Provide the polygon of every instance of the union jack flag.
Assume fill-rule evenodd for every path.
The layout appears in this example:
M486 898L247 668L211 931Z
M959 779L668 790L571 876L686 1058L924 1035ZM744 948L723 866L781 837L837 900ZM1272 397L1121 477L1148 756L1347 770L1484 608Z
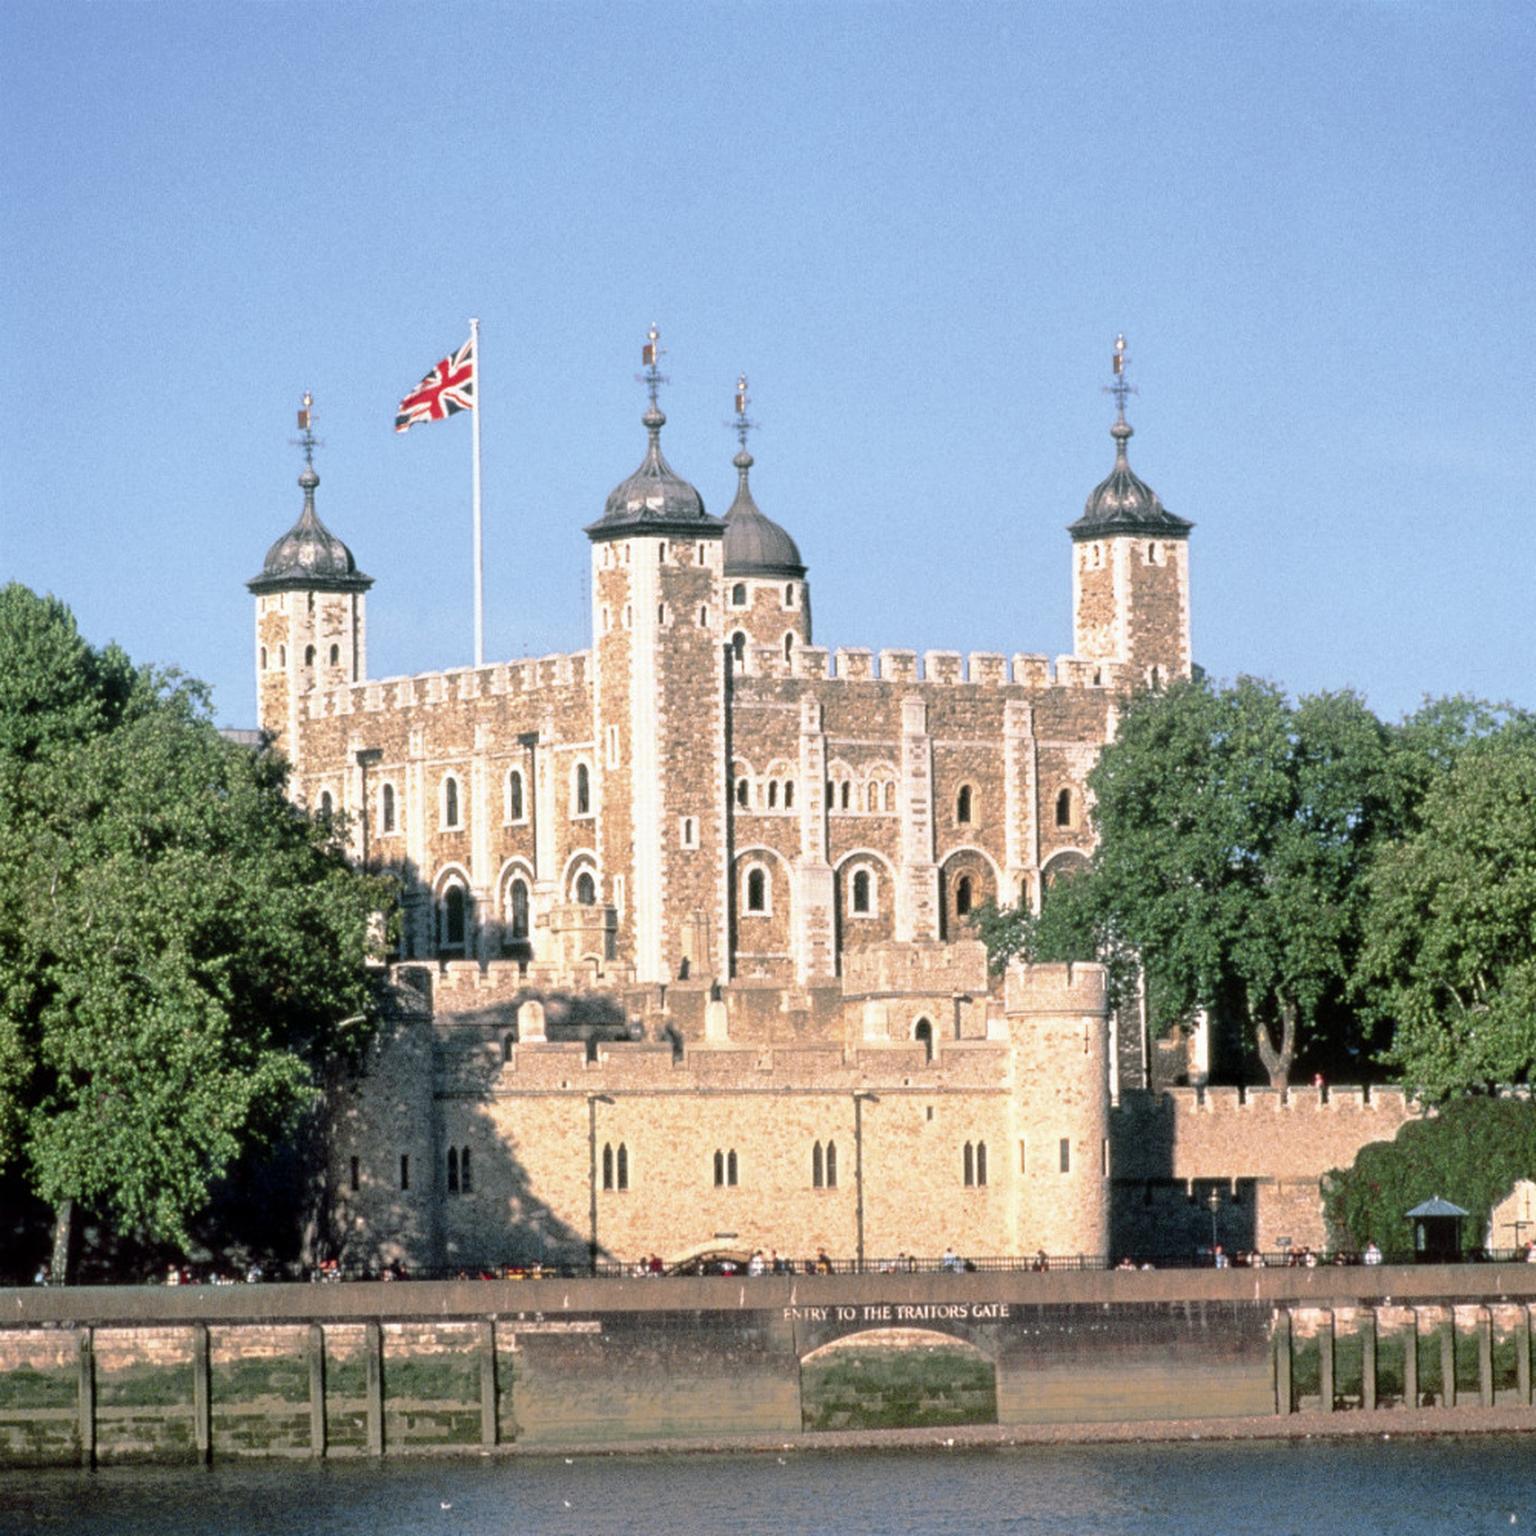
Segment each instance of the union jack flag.
M472 337L455 353L437 363L422 380L419 386L402 400L395 421L395 432L402 433L419 422L440 420L461 411L473 409L475 401L475 359Z

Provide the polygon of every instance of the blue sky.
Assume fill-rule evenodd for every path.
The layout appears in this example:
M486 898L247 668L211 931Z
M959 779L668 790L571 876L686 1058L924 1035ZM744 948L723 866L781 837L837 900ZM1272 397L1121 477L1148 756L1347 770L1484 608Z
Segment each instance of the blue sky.
M668 348L665 451L719 514L732 497L730 395L739 369L751 376L758 503L795 535L810 566L818 643L1060 654L1070 649L1069 523L1113 460L1105 385L1114 333L1130 338L1134 464L1177 514L1193 519L1195 656L1214 674L1259 673L1300 692L1354 686L1391 716L1430 694L1464 691L1536 706L1531 608L1536 15L1527 4L1155 4L111 5L10 0L0 11L0 335L17 387L0 430L0 572L71 602L88 637L208 679L223 723L254 720L249 578L300 508L293 412L304 388L316 394L320 512L370 575L370 672L394 676L471 659L468 418L393 434L396 400L481 317L489 658L580 648L588 640L585 525L641 456L639 342L654 319Z

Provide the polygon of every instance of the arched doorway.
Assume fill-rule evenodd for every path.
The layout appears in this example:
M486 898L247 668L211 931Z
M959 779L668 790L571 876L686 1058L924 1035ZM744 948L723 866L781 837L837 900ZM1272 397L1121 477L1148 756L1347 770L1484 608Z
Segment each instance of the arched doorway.
M961 1338L931 1330L893 1328L862 1331L833 1341L803 1357L800 1365L802 1427L808 1431L883 1428L916 1428L997 1423L996 1374L993 1362L977 1347Z

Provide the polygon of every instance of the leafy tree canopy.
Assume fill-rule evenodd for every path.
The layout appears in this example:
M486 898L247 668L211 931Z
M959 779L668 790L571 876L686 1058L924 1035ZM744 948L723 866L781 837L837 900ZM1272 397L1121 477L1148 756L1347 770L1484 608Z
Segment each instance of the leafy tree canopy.
M1159 1033L1200 1009L1237 1016L1251 1034L1273 1083L1285 1084L1303 1027L1336 1016L1358 941L1363 892L1357 878L1373 841L1401 821L1405 798L1388 731L1353 694L1322 694L1291 704L1277 687L1248 677L1223 688L1201 678L1133 696L1089 780L1099 841L1089 871L1048 891L1038 920L1016 917L995 935L1000 953L1010 942L1043 958L1110 957L1123 974L1137 955L1145 969L1151 1023Z
M1394 1140L1364 1145L1349 1168L1332 1170L1324 1179L1324 1209L1333 1246L1358 1250L1374 1239L1384 1250L1404 1252L1412 1248L1412 1230L1404 1214L1424 1201L1439 1196L1469 1211L1462 1236L1468 1245L1481 1246L1493 1207L1508 1195L1515 1179L1531 1177L1536 1169L1536 1105L1521 1099L1470 1098L1451 1103L1434 1117L1407 1123ZM1491 1245L1497 1248L1514 1247L1514 1234L1494 1232Z
M1428 779L1412 832L1380 854L1369 875L1365 935L1356 990L1369 1012L1395 1026L1388 1058L1410 1088L1430 1099L1530 1082L1536 1074L1536 721L1513 716L1463 742L1443 771Z
M337 825L311 819L287 801L282 761L229 742L214 729L203 688L174 674L133 667L115 647L96 651L82 639L66 607L15 584L0 589L0 1166L20 1167L33 1192L66 1215L77 1202L150 1237L184 1242L187 1220L206 1204L212 1183L252 1144L281 1133L314 1098L317 1076L360 1045L368 1027L370 991L364 960L385 889L348 866Z

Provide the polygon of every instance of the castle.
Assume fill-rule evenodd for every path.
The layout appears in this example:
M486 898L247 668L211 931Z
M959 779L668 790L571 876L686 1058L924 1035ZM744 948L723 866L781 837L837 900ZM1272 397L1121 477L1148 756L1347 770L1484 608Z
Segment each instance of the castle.
M366 575L317 515L312 454L300 476L303 510L253 580L259 724L293 765L292 793L313 808L347 812L358 859L399 873L403 897L394 1009L362 1076L337 1105L330 1138L333 1244L345 1257L435 1265L779 1248L786 1253L1106 1253L1109 1241L1111 1101L1149 1081L1144 1032L1110 1019L1097 967L1015 967L997 987L967 917L982 902L1038 904L1043 888L1091 851L1085 783L1127 691L1190 675L1189 522L1170 513L1128 464L1122 341L1116 342L1114 464L1069 528L1074 630L1071 656L823 649L814 643L809 575L794 538L754 502L742 380L735 497L721 519L665 460L652 333L643 458L584 529L591 548L591 648L580 652L380 681L367 676Z

